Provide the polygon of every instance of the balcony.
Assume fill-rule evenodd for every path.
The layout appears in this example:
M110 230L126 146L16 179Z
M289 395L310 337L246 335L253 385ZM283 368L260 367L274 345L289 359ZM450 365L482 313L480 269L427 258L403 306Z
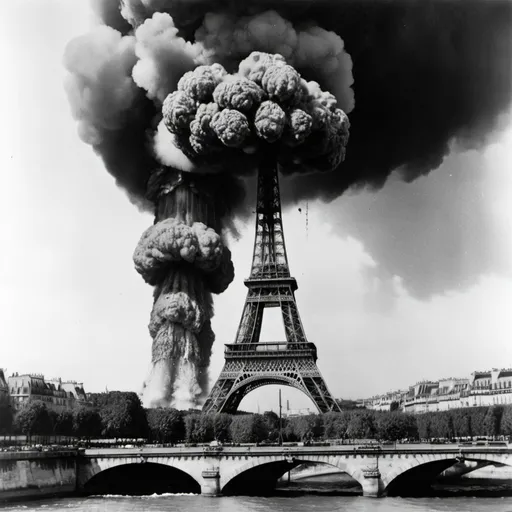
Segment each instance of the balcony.
M296 291L298 287L297 282L295 278L284 275L283 276L259 274L244 280L245 286L249 288L262 287L267 288L271 288L290 287L292 291Z

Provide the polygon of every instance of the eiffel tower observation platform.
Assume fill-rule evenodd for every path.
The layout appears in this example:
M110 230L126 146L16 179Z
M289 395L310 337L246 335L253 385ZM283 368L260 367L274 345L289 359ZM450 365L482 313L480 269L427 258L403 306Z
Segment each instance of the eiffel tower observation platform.
M244 396L260 386L275 384L287 385L300 390L307 395L321 412L340 411L339 406L330 393L317 366L317 350L315 345L307 340L297 307L295 292L298 288L297 282L290 274L284 238L277 167L271 159L259 167L256 215L256 233L250 277L243 281L248 291L241 319L234 343L225 345L225 365L203 407L203 412L235 412ZM287 340L282 341L260 342L263 313L266 307L279 307L281 311Z
M264 359L287 358L293 357L317 360L317 350L315 344L310 342L302 343L288 343L285 341L273 341L271 342L246 343L226 344L224 354L226 360L231 359L237 359L241 357L248 358Z
M280 277L276 278L253 278L245 279L244 283L249 289L264 290L265 294L257 293L249 294L246 300L249 302L265 302L268 307L278 307L282 301L294 301L295 299L293 295L287 294L288 291L295 292L298 287L296 280L292 277Z

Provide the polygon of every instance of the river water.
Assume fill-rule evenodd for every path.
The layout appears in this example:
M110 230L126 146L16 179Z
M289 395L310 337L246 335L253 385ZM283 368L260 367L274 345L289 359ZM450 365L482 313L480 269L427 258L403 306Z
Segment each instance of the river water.
M468 482L462 486L454 487L446 486L435 489L435 496L410 498L390 497L376 499L359 496L360 489L340 480L338 476L333 475L323 478L313 478L294 483L287 487L279 489L272 497L258 497L240 496L211 498L198 495L168 494L139 497L127 496L100 496L64 498L12 503L0 505L0 512L22 511L27 512L55 512L59 511L96 512L254 512L430 512L512 512L512 483Z
M4 507L0 506L0 510L5 511L47 512L60 511L95 512L144 512L148 511L169 512L322 512L344 511L353 512L486 512L512 512L512 497L490 498L478 498L466 496L435 498L381 498L377 499L345 496L323 496L311 495L291 497L232 497L210 498L194 495L185 496L175 495L164 495L157 497L125 498L113 497L67 498L56 500L43 500L36 502L12 504Z

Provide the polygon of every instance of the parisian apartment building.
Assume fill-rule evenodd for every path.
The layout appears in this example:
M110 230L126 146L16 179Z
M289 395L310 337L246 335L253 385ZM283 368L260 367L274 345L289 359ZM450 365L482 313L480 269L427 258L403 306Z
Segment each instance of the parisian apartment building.
M5 371L0 368L0 404L3 401L9 401L16 410L25 402L38 400L46 403L48 409L58 412L79 405L88 405L87 399L83 384L73 381L64 381L60 378L52 379L46 379L42 374L21 374L15 373L8 377L5 376Z
M512 368L507 369L494 369L486 371L475 371L467 378L448 378L437 381L421 381L404 390L399 390L372 397L362 401L364 406L369 409L380 410L400 410L405 412L418 413L442 411L458 408L512 404Z

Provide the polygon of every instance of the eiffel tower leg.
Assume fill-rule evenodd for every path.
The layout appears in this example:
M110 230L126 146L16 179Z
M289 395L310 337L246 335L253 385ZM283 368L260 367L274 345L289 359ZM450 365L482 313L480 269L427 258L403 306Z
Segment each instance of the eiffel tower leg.
M203 413L217 413L222 412L226 401L235 383L235 379L229 376L225 366L218 379L211 391L202 409Z
M281 308L286 337L288 342L293 343L306 342L306 340L295 300L280 304Z
M340 411L339 405L332 397L322 377L318 370L318 375L315 377L308 377L304 379L304 385L308 392L307 393L316 405L320 412L324 413L333 411L336 412Z
M234 413L245 396L253 390L261 386L273 384L291 386L301 391L310 398L320 412L339 411L339 406L330 393L315 362L313 352L284 349L280 352L271 350L267 353L258 350L259 346L263 348L274 343L260 344L256 346L247 344L246 347L253 347L252 355L227 360L219 378L203 408L204 413L221 412ZM227 345L228 349L237 345Z
M252 302L246 301L241 321L236 338L236 343L254 343L258 342L260 336L261 330L264 305L259 302Z

